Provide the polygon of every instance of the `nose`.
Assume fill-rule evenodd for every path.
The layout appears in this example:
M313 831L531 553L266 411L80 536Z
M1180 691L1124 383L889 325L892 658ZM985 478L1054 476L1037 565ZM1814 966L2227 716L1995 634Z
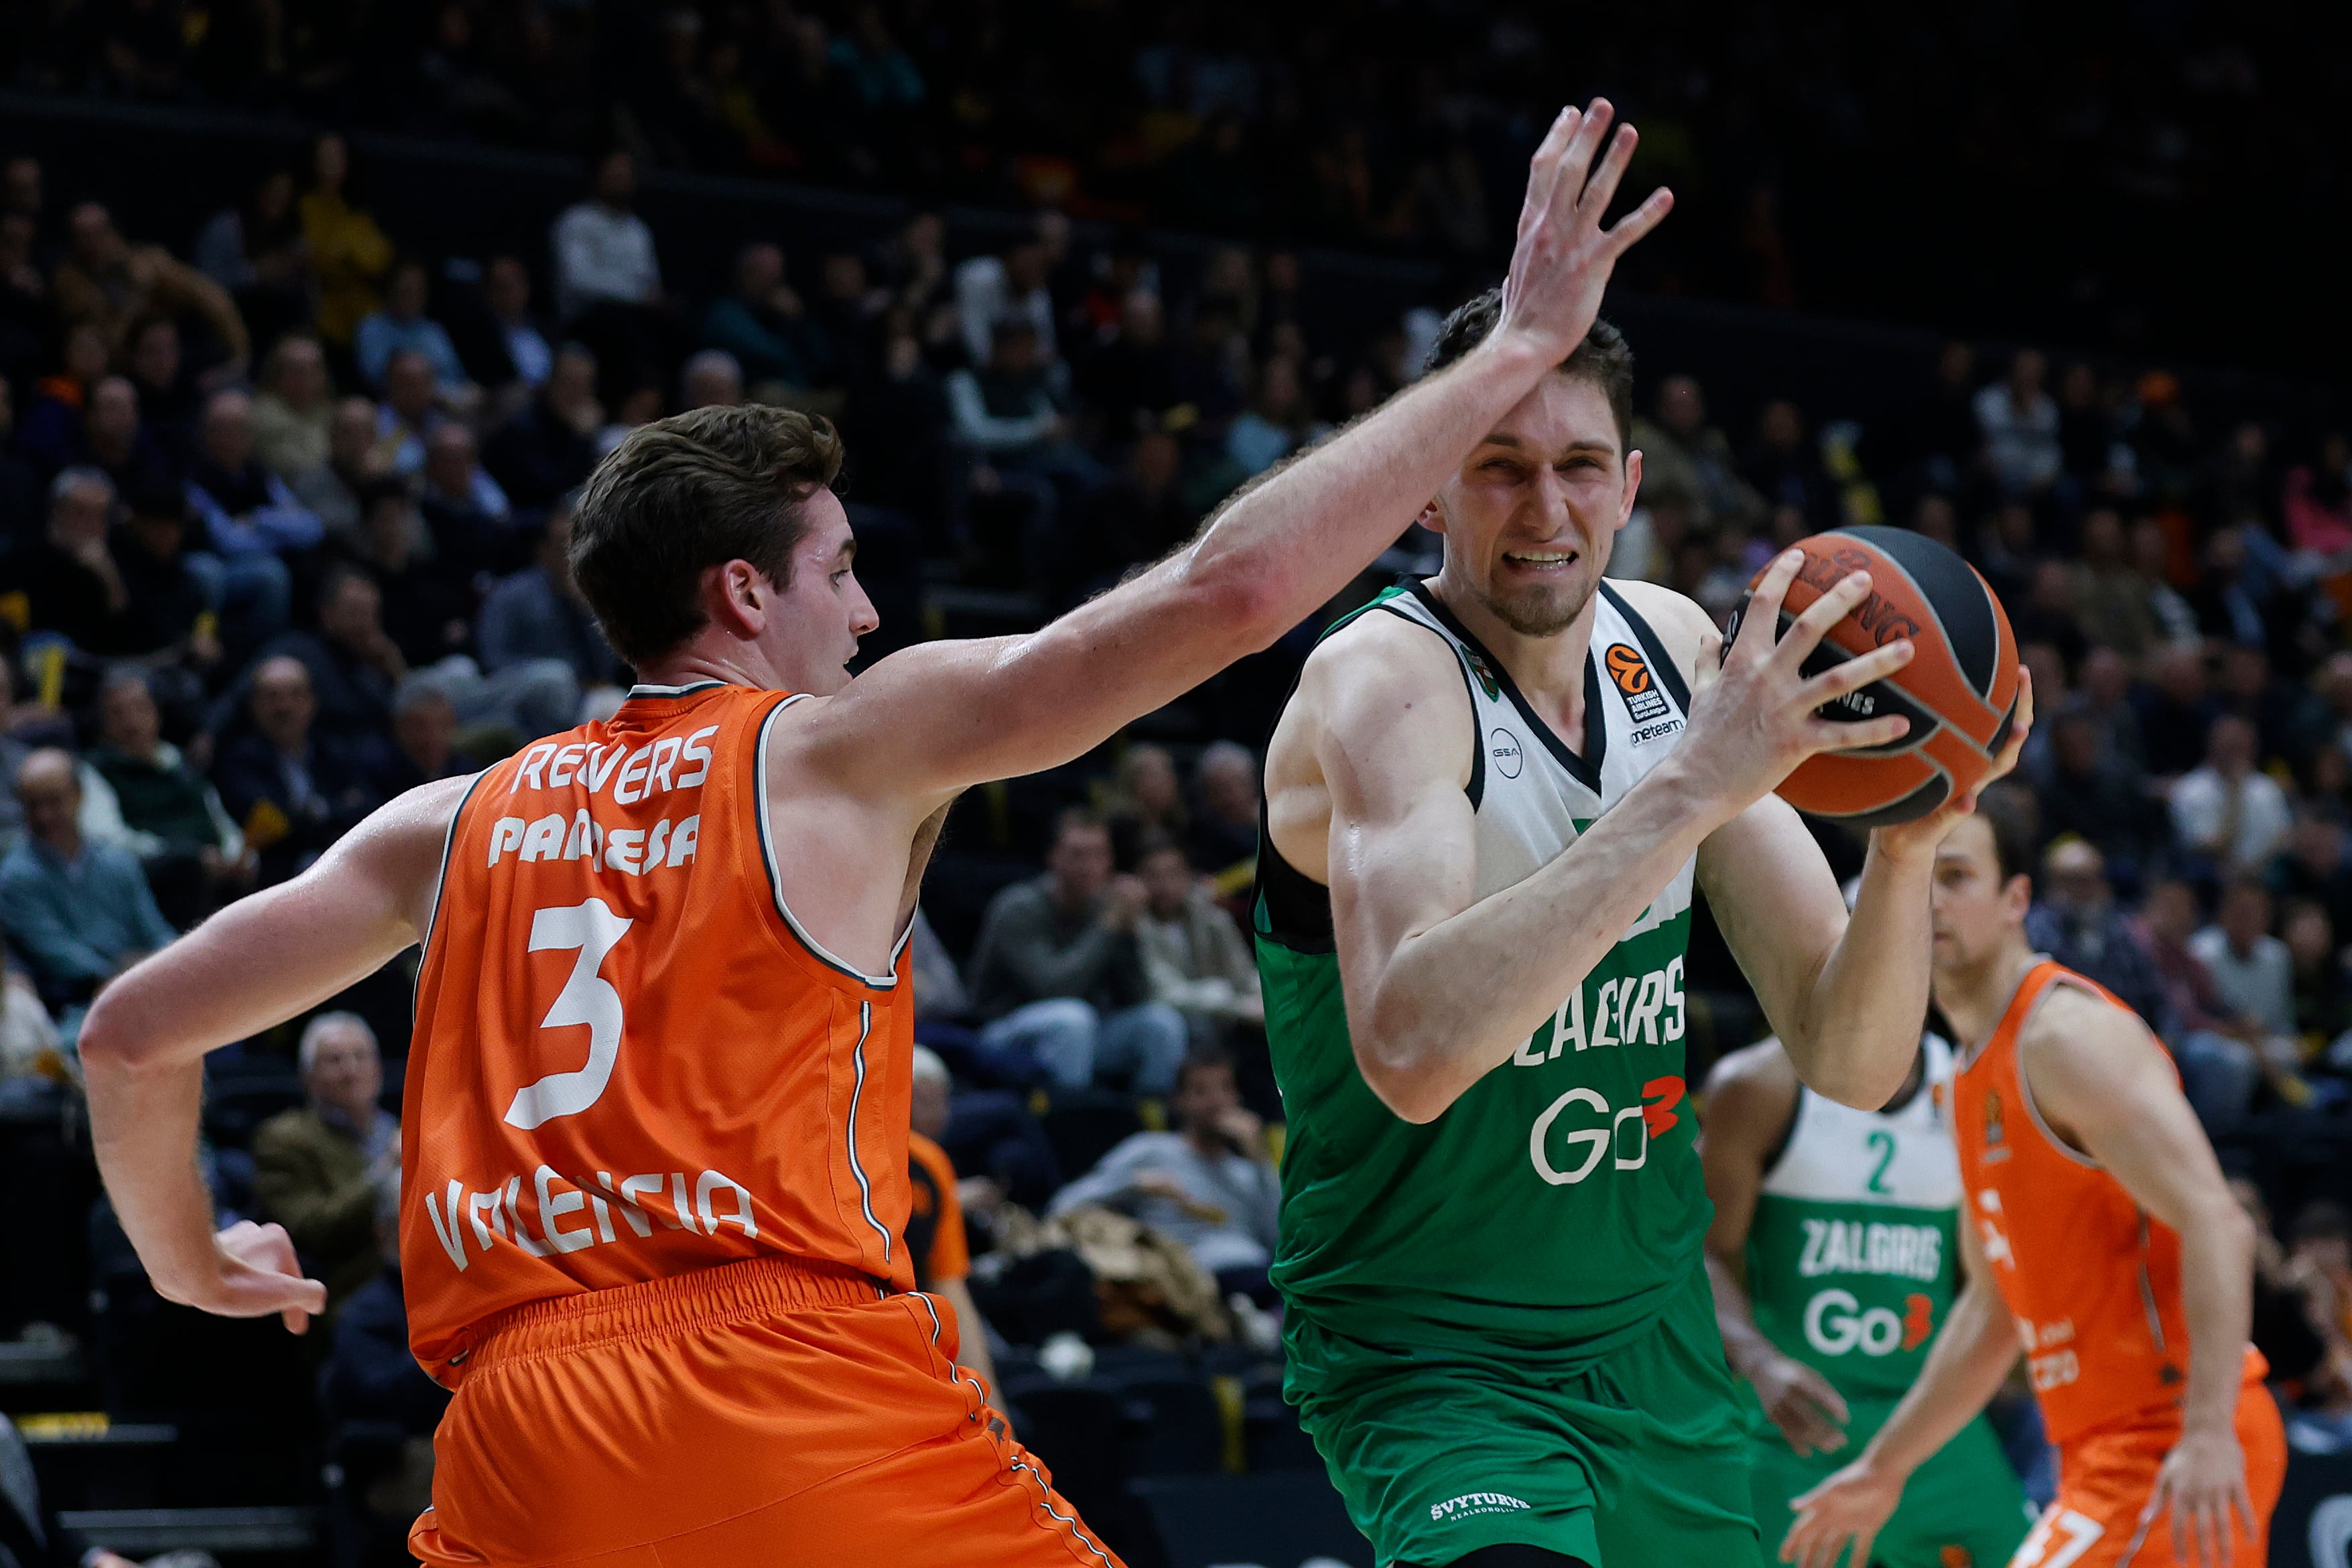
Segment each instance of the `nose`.
M879 627L879 616L854 573L848 580L853 596L851 605L851 628L854 636L860 637L869 635Z

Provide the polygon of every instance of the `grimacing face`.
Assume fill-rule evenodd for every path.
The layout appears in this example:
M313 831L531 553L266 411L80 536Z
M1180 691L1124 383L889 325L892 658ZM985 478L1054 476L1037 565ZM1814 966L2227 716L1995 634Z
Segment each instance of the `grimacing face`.
M1640 479L1641 454L1623 451L1607 396L1596 381L1549 374L1483 438L1423 514L1423 524L1446 537L1443 578L1521 636L1548 637L1567 629L1590 603L1608 561L1616 531L1629 517Z

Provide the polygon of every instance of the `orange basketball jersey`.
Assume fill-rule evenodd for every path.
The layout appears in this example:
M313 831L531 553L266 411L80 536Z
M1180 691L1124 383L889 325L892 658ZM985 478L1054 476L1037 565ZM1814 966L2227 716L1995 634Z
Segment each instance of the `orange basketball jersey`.
M404 1102L401 1250L414 1352L430 1373L449 1384L479 1324L520 1304L687 1273L773 1253L910 1289L914 1279L901 1237L908 1210L908 1145L912 1010L902 939L892 975L859 974L803 936L782 900L762 787L767 737L793 697L709 681L680 688L637 687L613 719L538 742L479 776L455 816L423 959Z
M2121 1009L2126 1005L2088 979L2045 959L2029 971L1986 1047L1955 1073L1952 1089L1956 1135L1968 1205L1996 1283L2017 1324L2050 1439L2060 1444L2094 1428L2179 1406L2185 1387L2189 1342L2181 1298L2179 1235L2141 1210L2113 1174L2061 1141L2043 1121L2019 1073L2017 1046L2021 1026L2052 984L2075 984ZM2249 1345L2245 1376L2259 1383L2267 1366Z

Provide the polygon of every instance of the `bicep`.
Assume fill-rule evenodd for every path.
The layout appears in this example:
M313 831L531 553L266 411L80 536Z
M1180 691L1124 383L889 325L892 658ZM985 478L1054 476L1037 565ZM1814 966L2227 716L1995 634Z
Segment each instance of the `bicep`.
M1780 1030L1798 1016L1801 1000L1845 930L1846 913L1843 897L1823 857L1794 809L1776 795L1767 794L1707 837L1697 856L1697 877L1720 930L1769 1021Z

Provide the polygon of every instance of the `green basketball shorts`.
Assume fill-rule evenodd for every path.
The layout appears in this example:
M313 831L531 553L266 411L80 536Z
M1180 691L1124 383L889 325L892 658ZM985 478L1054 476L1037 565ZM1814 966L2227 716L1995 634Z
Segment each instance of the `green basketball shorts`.
M1309 1353L1293 1360L1292 1394L1357 1527L1373 1544L1378 1563L1444 1564L1482 1547L1517 1542L1558 1551L1600 1568L1637 1568L1673 1561L1722 1568L1760 1568L1762 1559L1748 1485L1748 1422L1724 1359L1705 1272L1695 1268L1651 1324L1626 1342L1598 1355L1517 1358L1470 1341L1456 1352L1379 1351L1295 1321L1287 1331Z
M2030 1507L1989 1423L1979 1415L1916 1471L1906 1483L1898 1509L1873 1547L1874 1568L2004 1568L2033 1521ZM1766 1552L1774 1553L1795 1517L1788 1503L1854 1458L1893 1411L1895 1397L1848 1394L1847 1444L1833 1453L1799 1458L1748 1394L1744 1402L1752 1414L1751 1480L1754 1512Z

